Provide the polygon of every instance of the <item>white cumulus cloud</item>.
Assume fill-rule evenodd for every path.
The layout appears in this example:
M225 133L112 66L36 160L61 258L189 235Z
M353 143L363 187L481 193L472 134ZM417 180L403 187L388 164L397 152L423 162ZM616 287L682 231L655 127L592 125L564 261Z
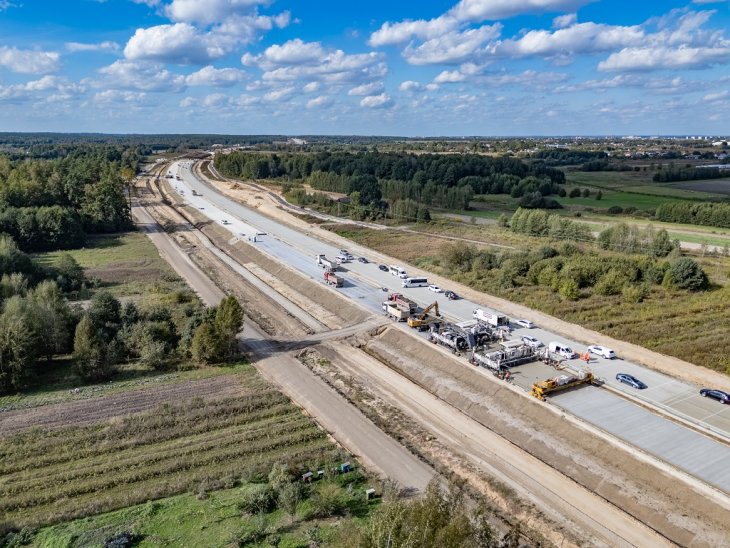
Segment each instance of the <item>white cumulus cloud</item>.
M386 93L382 93L378 95L369 96L365 97L359 102L362 107L373 108L386 108L392 105L392 100Z
M98 70L103 79L97 82L96 86L117 89L128 89L144 91L171 92L177 92L185 88L185 77L171 72L158 63L120 60Z
M610 55L605 61L598 63L598 71L646 71L667 69L669 70L702 68L717 64L727 64L730 60L730 45L723 47L681 47L675 48L658 46L654 47L640 47L626 48Z
M240 82L245 79L246 75L243 71L232 68L226 68L218 69L209 65L185 77L186 85L194 86L228 87Z
M0 67L4 67L14 72L28 74L43 74L56 71L59 65L60 56L57 52L47 51L23 50L14 47L0 46Z
M330 105L333 101L331 97L327 96L319 96L308 101L306 105L308 109L312 109L320 107L324 107Z

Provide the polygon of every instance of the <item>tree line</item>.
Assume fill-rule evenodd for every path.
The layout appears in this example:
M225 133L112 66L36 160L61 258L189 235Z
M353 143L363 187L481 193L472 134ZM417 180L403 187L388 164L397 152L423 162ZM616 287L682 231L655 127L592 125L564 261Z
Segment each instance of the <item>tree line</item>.
M565 178L563 171L538 163L528 165L517 159L505 157L495 158L476 155L445 155L367 152L359 154L347 152L268 154L245 152L236 152L229 154L216 156L215 164L217 169L228 176L253 179L274 178L306 182L314 189L351 195L357 192L360 205L385 208L403 200L412 200L427 207L450 209L467 209L475 194L510 194L515 198L537 192L544 196L557 193Z
M22 250L31 252L73 248L83 246L89 233L115 232L132 228L131 216L124 185L134 177L138 159L135 155L125 156L123 152L102 147L81 147L69 151L61 158L49 160L43 159L19 160L12 161L6 156L0 155L0 233L10 234Z
M727 177L729 173L727 171L712 167L683 167L672 166L658 171L653 175L653 182L670 182L696 180L713 179Z
M532 154L533 158L549 166L560 166L584 164L584 163L607 158L607 153L600 151L587 151L551 149L553 150L542 150Z
M698 203L688 202L665 202L658 207L656 211L655 216L659 221L717 227L730 228L730 203L719 203L707 202Z

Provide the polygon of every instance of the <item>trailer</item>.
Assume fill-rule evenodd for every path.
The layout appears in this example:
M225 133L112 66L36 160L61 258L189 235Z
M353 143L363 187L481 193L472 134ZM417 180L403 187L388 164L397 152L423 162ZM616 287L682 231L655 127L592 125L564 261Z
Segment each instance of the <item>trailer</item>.
M402 310L406 311L410 314L415 314L418 307L417 303L410 299L409 299L400 293L391 293L388 297L389 301Z
M344 279L342 277L338 276L332 271L326 270L324 273L324 279L326 283L332 286L337 287L342 287L344 283Z
M387 302L382 303L382 307L385 314L389 317L399 322L406 321L409 317L409 313L399 308L389 301L385 301Z
M327 259L324 254L317 254L316 257L316 264L317 264L327 271L332 272L336 272L338 269L338 262Z
M593 381L593 374L589 371L581 371L574 375L561 375L541 381L535 382L532 386L531 395L536 398L545 401L547 395L585 384L591 384Z
M440 332L436 330L432 330L429 334L429 340L435 344L439 344L451 349L455 353L466 350L468 346L466 338L458 332L454 330L447 329Z
M493 327L502 327L509 329L510 322L508 317L502 314L488 312L482 309L475 309L473 312L473 316L477 321Z

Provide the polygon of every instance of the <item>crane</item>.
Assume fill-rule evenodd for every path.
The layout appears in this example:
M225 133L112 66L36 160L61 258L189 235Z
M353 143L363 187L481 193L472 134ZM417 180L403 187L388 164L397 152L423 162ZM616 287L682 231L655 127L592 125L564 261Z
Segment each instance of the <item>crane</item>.
M408 322L409 327L422 329L428 326L433 320L428 314L433 308L435 317L440 317L439 306L437 301L425 308L421 314L415 317L409 317Z

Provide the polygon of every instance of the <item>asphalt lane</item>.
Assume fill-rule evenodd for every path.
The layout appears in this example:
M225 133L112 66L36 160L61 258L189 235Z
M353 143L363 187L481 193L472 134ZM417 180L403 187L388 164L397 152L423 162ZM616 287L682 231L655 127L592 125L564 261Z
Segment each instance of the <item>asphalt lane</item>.
M177 162L171 169L171 174L182 177L171 181L178 192L210 218L222 224L236 237L251 239L251 243L295 269L323 283L323 273L315 260L316 254L324 254L332 260L339 253L339 249L310 235L282 224L228 198L198 179L191 171L189 162ZM588 366L610 386L711 430L730 439L730 407L699 396L699 388L677 380L639 365L620 359L610 360L594 356ZM473 311L478 305L463 299L452 301L425 288L403 288L399 279L386 272L380 271L375 263L363 264L356 261L344 265L346 284L340 291L362 303L366 307L379 312L385 293L383 289L401 292L424 307L436 300L444 317L454 321L463 321L472 318ZM577 352L584 353L586 346L538 328L514 328L512 338L518 338L528 333L547 344L552 341L567 343ZM661 416L654 415L653 435L670 441L676 436L676 428L691 431ZM579 401L583 401L586 407L575 405L576 416L602 427L592 414L586 412L593 400L594 391L577 390L571 393ZM657 445L655 454L667 462L692 473L687 467L688 459L704 460L700 454L680 459L666 446ZM619 372L630 373L649 384L648 390L638 391L617 382L614 375ZM611 401L620 412L629 414L633 408L641 408L615 395L602 391L602 397ZM726 450L727 445L704 437L714 450ZM586 365L579 360L568 360L567 364L576 370ZM723 483L723 489L730 493L730 483ZM619 432L613 432L621 439L630 440ZM717 478L724 478L722 470L717 469Z

